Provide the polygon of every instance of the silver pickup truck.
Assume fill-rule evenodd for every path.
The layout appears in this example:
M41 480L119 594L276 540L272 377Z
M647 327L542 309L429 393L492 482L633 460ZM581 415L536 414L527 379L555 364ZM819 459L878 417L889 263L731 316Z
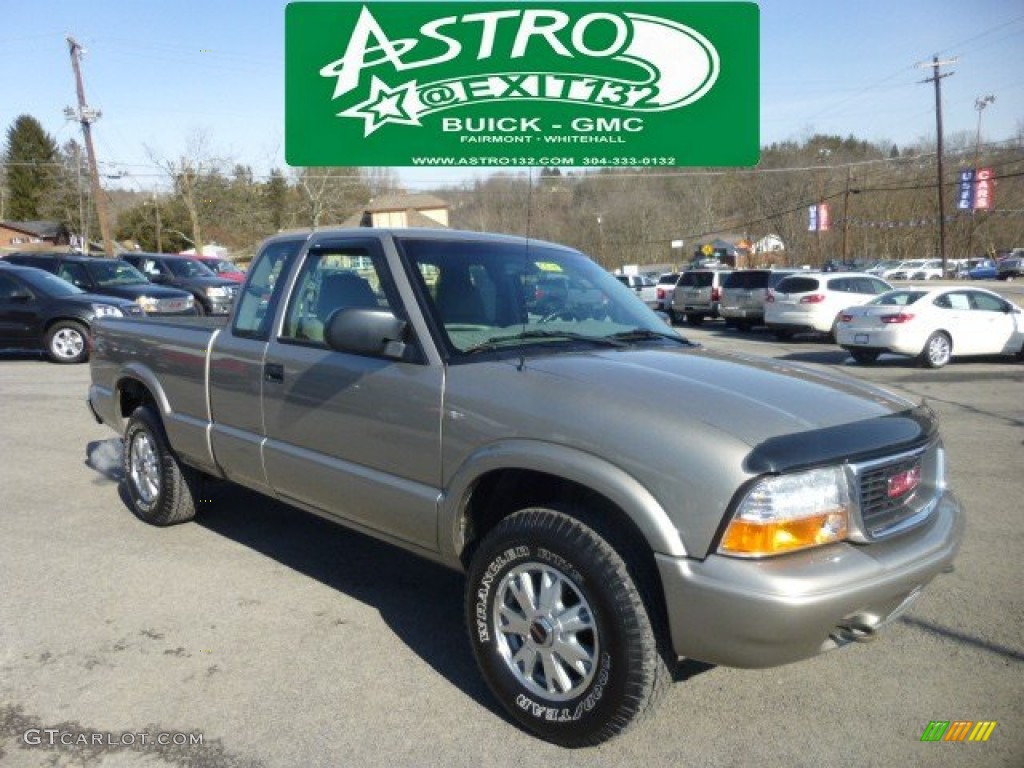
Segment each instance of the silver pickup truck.
M960 504L947 489L944 451L931 410L845 376L773 360L709 351L678 336L623 285L576 250L534 240L445 230L352 229L281 235L264 243L224 327L193 321L105 319L94 330L89 405L96 418L124 435L124 491L136 516L158 526L192 519L204 478L233 481L466 572L465 615L473 652L494 695L524 729L566 747L598 744L650 711L680 658L741 667L777 666L868 638L909 608L924 586L952 564L964 527ZM531 305L532 285L555 274L597 287L591 307Z

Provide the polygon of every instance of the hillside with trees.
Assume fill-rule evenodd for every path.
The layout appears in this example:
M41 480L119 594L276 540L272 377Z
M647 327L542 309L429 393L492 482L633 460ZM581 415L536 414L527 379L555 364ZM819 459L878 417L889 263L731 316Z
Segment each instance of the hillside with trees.
M936 154L929 144L908 147L874 144L852 137L818 135L764 147L757 168L603 169L585 172L561 167L496 173L429 191L449 202L452 227L534 236L579 247L608 267L687 261L695 245L728 232L755 241L771 233L786 243L786 253L763 258L776 263L820 264L827 260L931 257L938 255ZM338 225L377 197L401 190L395 170L347 167L274 169L261 175L249 164L215 154L206 135L191 136L182 155L168 159L150 151L151 170L118 190L106 190L116 238L148 250L176 251L212 241L245 258L264 237L284 229ZM947 136L944 178L947 258L959 258L1024 245L1024 123L1013 140L975 145L974 136ZM81 148L74 140L59 148L32 116L22 115L8 128L0 166L2 220L52 219L94 239L98 229L88 192ZM991 167L995 178L995 206L989 211L959 211L956 193L960 168ZM828 232L808 232L808 205L827 203L832 223Z

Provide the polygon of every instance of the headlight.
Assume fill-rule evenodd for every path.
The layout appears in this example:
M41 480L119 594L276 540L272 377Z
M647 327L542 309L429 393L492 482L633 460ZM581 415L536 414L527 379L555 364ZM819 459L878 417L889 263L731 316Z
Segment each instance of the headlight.
M148 312L155 311L158 307L159 300L156 298L148 296L141 296L136 299L136 303L145 311Z
M123 314L119 308L111 305L97 304L93 304L92 307L94 313L97 318L104 317L123 317Z
M840 541L846 537L849 527L850 496L846 477L840 466L794 474L768 477L761 480L750 489L736 510L722 538L719 553L743 557L764 557Z
M231 294L226 287L207 287L204 292L209 298L225 298Z

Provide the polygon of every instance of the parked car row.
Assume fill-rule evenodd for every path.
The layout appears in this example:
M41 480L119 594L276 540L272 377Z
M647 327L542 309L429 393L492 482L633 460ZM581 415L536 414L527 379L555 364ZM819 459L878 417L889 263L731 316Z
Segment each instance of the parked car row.
M669 304L673 321L683 316L691 324L700 324L705 318L722 316L726 326L745 330L764 324L781 341L802 333L823 334L850 352L856 363L869 364L885 353L914 357L928 367L937 368L960 356L1010 354L1024 360L1024 314L1020 308L998 295L982 288L946 287L932 289L925 287L896 288L889 282L867 272L817 272L790 269L708 270L694 269L678 275ZM1024 259L1003 259L1014 263L1010 270L1024 270ZM929 265L918 264L914 280L929 280L920 271ZM1004 280L1024 276L1019 271Z
M122 254L120 259L100 258L61 252L8 253L0 261L0 347L42 349L52 361L63 363L84 362L88 356L88 334L96 317L139 315L161 317L208 315L226 315L232 307L243 274L222 259L163 254L135 253ZM204 262L220 270L216 274Z
M81 363L88 358L88 337L93 320L100 317L143 316L143 311L139 304L128 299L86 292L67 281L47 272L34 268L0 262L0 346L7 348L41 349L55 363Z

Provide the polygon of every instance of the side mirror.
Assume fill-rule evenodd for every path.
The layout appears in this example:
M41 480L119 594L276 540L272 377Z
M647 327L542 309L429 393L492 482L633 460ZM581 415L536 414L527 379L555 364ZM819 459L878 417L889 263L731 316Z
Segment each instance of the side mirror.
M363 355L382 356L393 359L401 359L405 352L408 323L395 316L390 310L378 308L360 308L350 307L336 310L330 315L324 330L324 340L330 348L336 351Z

